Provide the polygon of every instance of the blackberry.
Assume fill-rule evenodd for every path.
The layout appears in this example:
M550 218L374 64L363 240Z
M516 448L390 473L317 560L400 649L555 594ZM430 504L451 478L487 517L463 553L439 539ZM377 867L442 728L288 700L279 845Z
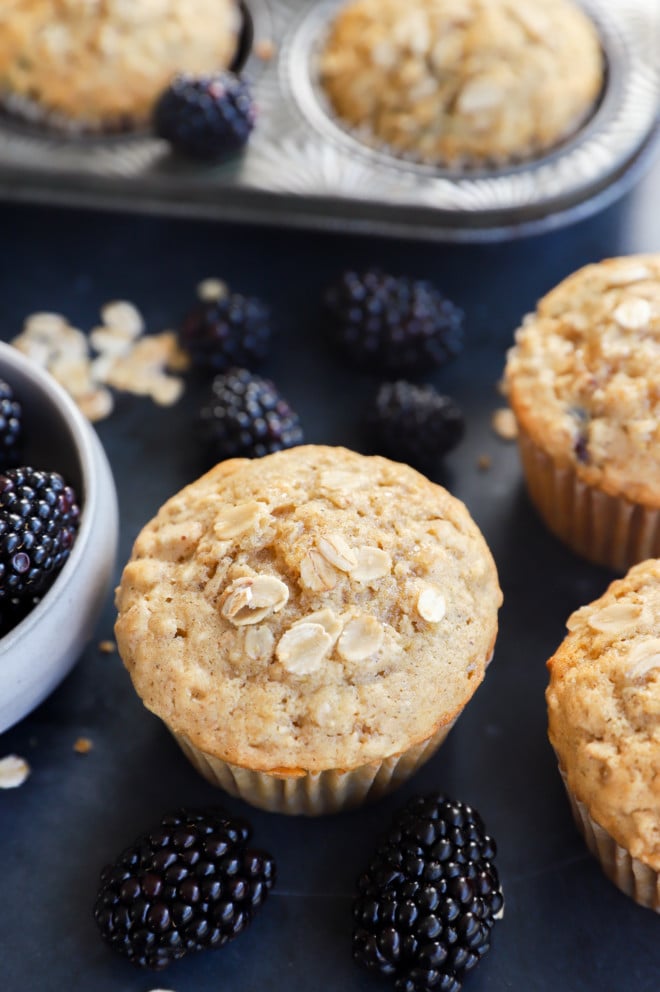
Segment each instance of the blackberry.
M3 632L17 622L47 591L69 556L78 532L80 515L76 494L59 473L40 471L30 467L19 467L0 473L0 626Z
M248 84L229 70L215 74L196 77L184 74L177 76L159 98L154 111L154 127L158 136L166 140L178 151L196 159L216 161L235 153L245 145L253 128L255 120L255 108Z
M190 356L194 365L219 372L234 366L253 368L265 358L269 348L271 333L269 309L258 299L228 293L220 298L201 302L195 306L185 318L179 329L178 336L180 345Z
M397 992L459 992L464 974L475 966L489 948L491 927L503 910L503 896L493 859L496 852L494 840L486 834L482 819L473 808L439 793L413 799L400 811L366 871L358 880L358 895L354 903L353 957L370 969L392 977Z
M344 273L338 283L327 291L324 300L328 333L340 350L358 366L388 372L407 374L420 372L431 366L440 366L459 352L463 342L463 313L428 282L385 274L377 270L370 270L361 274L351 271Z
M234 457L258 457L303 443L303 433L298 416L278 391L273 383L242 368L233 368L213 379L210 401L200 410L200 429L210 454L216 461Z
M20 464L23 439L22 407L16 399L10 385L3 380L0 380L0 471Z
M195 810L182 808L163 816L158 825L141 836L101 873L101 883L94 907L94 916L102 937L116 951L138 966L159 969L191 952L221 947L245 929L265 899L275 880L275 865L271 855L247 847L252 832L247 822L227 815L218 808Z
M465 427L462 412L452 398L441 394L431 385L418 386L402 380L382 384L379 388L367 416L367 424L372 442L378 452L392 458L410 462L418 468L428 471L434 467L439 459L457 445L463 436Z

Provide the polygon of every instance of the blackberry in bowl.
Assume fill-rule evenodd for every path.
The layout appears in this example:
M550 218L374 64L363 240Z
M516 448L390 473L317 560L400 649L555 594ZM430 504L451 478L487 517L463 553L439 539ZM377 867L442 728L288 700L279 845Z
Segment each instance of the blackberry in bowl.
M0 580L0 733L12 726L43 701L71 669L91 636L110 585L116 549L118 522L116 494L112 474L102 447L93 429L67 394L51 376L12 347L0 341L0 379L9 384L22 411L23 445L20 464L0 472L0 571L5 568Z

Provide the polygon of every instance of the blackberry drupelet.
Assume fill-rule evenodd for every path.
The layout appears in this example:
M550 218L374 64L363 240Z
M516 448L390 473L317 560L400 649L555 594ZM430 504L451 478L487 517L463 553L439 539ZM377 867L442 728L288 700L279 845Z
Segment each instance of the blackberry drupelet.
M258 457L303 443L303 433L298 416L270 381L241 368L233 368L215 378L212 384L210 400L200 410L200 429L210 455L215 461L233 457Z
M359 367L390 373L409 374L421 372L432 366L441 366L459 352L463 342L463 313L428 282L384 274L377 270L370 270L364 273L345 272L337 284L325 292L325 308L328 333L339 349Z
M138 966L161 969L190 952L221 947L245 929L265 899L275 880L275 863L268 853L247 847L252 831L246 821L228 816L219 808L201 810L179 809L162 817L158 826L146 832L121 854L115 863L104 867L94 909L94 916L103 938L112 948Z
M168 141L177 151L196 159L218 161L240 150L247 142L255 122L255 108L248 84L232 72L226 71L215 74L196 77L184 74L177 76L159 98L154 111L154 126L158 136Z
M78 533L80 517L76 494L59 473L40 471L30 467L19 467L0 473L0 630L4 633L28 612L48 589L68 558Z
M202 301L192 309L182 322L178 334L180 345L190 356L194 365L200 368L220 372L232 367L240 366L251 369L260 364L268 353L271 335L269 308L260 300L229 293L219 298L209 301Z
M406 461L425 471L432 470L440 458L456 446L463 437L465 426L462 412L453 399L440 393L431 385L418 386L402 380L395 382L382 383L367 414L367 425L372 443L378 452L391 458Z
M486 834L482 819L472 807L439 794L412 799L397 815L389 832L379 847L367 871L360 878L354 908L353 957L370 969L392 977L397 992L459 992L464 974L475 966L490 947L490 930L503 911L503 896L493 859L496 852L494 840Z
M23 430L22 409L20 404L16 399L11 385L0 379L0 471L20 464L22 454Z

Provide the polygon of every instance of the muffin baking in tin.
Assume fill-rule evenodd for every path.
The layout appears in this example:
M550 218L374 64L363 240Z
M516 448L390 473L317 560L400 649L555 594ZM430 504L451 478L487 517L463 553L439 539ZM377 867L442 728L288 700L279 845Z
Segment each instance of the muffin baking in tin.
M497 167L534 159L576 132L594 110L604 83L604 58L596 25L570 0L410 0L349 0L334 17L319 58L320 81L334 113L362 140L395 154L450 168Z
M660 85L652 38L660 22L652 0L629 0L624 10L615 0L528 0L507 6L503 0L481 0L474 33L462 26L444 33L445 17L452 19L450 0L425 0L443 37L422 57L417 50L434 42L417 5L385 3L376 34L404 31L403 48L395 46L393 67L371 66L385 99L402 73L393 133L390 113L358 121L342 119L333 103L328 63L349 55L327 52L334 33L356 8L352 0L243 0L237 39L233 32L234 3L219 0L209 25L209 44L215 36L215 69L228 65L248 78L258 112L256 127L237 161L214 171L190 162L185 169L169 167L166 146L151 135L143 114L154 99L154 62L139 58L139 80L131 52L142 51L147 25L123 46L103 96L104 108L86 106L94 97L96 63L87 65L80 108L74 110L75 86L59 87L53 79L53 55L43 58L48 70L36 69L32 57L18 67L15 53L22 45L6 32L0 63L3 103L12 110L0 120L0 176L29 191L46 183L63 199L104 202L117 189L106 182L121 177L121 190L127 204L147 195L155 205L210 216L336 225L338 209L350 227L456 240L480 240L543 229L594 211L621 194L648 161L656 132ZM166 52L152 4L174 10L174 0L148 0L139 9L152 18L150 49L159 54L155 64L165 70ZM26 8L32 20L54 0L12 0L11 11ZM201 72L197 44L189 44L187 56L198 61L169 67L158 85L180 68ZM431 122L417 137L405 109L414 93L414 113ZM390 65L393 47L389 40L374 45L375 58ZM466 69L462 58L452 69L452 45L477 54ZM136 18L138 6L115 1L102 8ZM71 32L48 32L55 50L70 41ZM497 37L507 58L483 42ZM143 109L128 108L137 92ZM79 0L92 13L99 5ZM464 10L477 11L476 0ZM66 71L75 73L76 59Z
M109 131L139 126L148 120L155 100L176 72L205 73L229 66L237 51L242 17L236 0L114 0L10 0L0 8L0 96L9 107L46 123L74 129Z

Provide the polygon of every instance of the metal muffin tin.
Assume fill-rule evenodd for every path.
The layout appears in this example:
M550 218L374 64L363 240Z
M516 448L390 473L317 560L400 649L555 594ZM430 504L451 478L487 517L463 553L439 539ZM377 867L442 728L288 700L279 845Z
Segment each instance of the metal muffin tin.
M345 0L247 0L248 19L244 36L255 43L242 69L252 81L260 117L245 153L233 161L216 167L186 162L170 154L166 145L149 134L76 136L4 115L0 120L0 194L15 199L138 210L192 216L463 241L491 240L555 227L597 211L627 190L650 159L660 130L660 2L650 0L582 0L599 29L607 62L607 84L598 108L581 131L555 151L533 162L502 170L456 173L419 164L367 146L334 119L324 100L315 73L318 50L332 17ZM274 57L266 62L255 54L263 41L273 42Z

